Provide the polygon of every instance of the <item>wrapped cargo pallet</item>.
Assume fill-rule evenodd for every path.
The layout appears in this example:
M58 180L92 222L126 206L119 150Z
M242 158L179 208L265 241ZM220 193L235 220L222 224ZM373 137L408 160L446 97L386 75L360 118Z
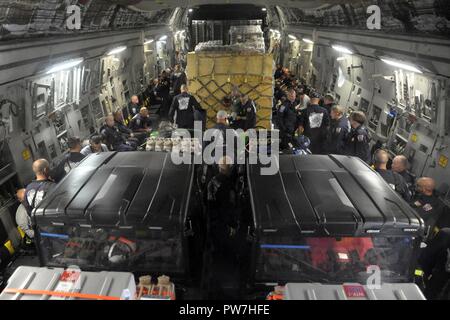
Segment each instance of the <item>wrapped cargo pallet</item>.
M226 109L223 103L223 98L231 93L233 87L237 86L241 93L248 94L250 98L254 100L257 108L257 127L271 129L272 102L273 100L273 58L271 54L265 54L253 52L222 52L193 52L188 54L186 71L189 85L190 92L195 96L205 110L207 110L207 128L214 126L216 113L220 110L232 111Z

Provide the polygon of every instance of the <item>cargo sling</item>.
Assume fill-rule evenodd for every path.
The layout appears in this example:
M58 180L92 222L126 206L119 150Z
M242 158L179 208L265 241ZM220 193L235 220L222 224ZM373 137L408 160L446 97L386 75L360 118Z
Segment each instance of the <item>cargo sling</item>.
M208 127L211 127L215 122L216 113L222 109L222 101L221 97L227 96L231 89L232 81L238 87L240 92L251 96L256 105L256 127L269 127L272 115L271 112L272 105L268 106L264 103L260 103L260 99L268 99L272 102L272 96L273 92L272 85L272 81L268 81L264 79L264 66L262 63L260 73L253 73L249 71L249 64L251 57L245 57L245 70L241 73L233 73L232 68L235 63L235 56L228 57L229 61L227 69L224 73L219 73L216 69L216 60L222 57L207 54L198 56L195 60L196 68L195 72L187 75L190 81L196 84L191 86L196 88L192 93L201 103L206 106L205 110L208 111L207 118ZM211 70L206 74L200 74L200 59L211 59ZM249 80L249 78L256 77L262 79L256 83ZM241 80L233 81L231 77L244 77ZM219 78L227 76L226 81L221 82ZM272 90L270 95L265 94L267 90Z

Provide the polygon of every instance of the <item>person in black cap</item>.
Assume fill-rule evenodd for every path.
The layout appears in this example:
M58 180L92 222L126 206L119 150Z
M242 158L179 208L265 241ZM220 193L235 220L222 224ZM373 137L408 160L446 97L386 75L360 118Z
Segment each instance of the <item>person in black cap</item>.
M310 139L311 143L310 151L314 154L321 154L325 153L325 149L328 128L330 124L330 120L329 115L326 109L320 106L319 107L320 95L314 91L311 95L311 101L309 105L306 109L301 115L299 119L299 128L302 133Z
M50 174L51 178L56 182L61 181L78 163L82 161L85 157L81 152L82 148L80 139L77 137L70 137L67 142L69 149L69 151L54 169Z

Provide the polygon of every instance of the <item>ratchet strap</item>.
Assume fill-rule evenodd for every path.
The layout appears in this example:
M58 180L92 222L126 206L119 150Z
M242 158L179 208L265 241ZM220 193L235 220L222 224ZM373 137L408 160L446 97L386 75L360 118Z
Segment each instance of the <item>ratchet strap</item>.
M46 290L19 289L7 288L2 292L7 293L15 294L36 295L40 295L44 296L46 295L50 296L54 296L70 298L75 298L95 300L120 300L120 297L107 296L94 294L88 294L72 292L61 292Z

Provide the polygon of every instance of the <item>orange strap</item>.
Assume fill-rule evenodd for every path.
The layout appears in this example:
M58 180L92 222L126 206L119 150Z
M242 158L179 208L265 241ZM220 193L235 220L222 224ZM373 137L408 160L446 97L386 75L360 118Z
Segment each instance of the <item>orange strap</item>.
M120 300L120 297L115 297L92 294L88 294L69 292L60 292L45 290L18 289L8 288L3 291L5 293L11 293L15 294L16 293L32 295L47 295L52 296L69 297L85 299L96 300Z

